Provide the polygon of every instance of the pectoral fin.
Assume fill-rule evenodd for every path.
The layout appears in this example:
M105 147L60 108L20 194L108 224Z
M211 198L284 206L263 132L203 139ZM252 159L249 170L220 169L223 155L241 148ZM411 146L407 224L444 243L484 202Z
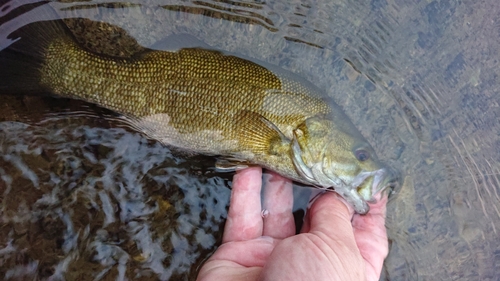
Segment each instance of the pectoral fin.
M255 154L265 155L283 153L283 149L290 144L290 140L280 131L276 125L258 113L246 110L242 110L237 114L234 125L237 133L238 140L242 147L242 150Z

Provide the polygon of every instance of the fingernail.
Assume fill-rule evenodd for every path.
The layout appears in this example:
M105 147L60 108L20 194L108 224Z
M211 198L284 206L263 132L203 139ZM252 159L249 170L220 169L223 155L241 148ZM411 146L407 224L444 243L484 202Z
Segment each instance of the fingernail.
M272 244L273 244L275 240L273 237L269 236L262 236L255 239L261 240Z
M269 210L265 209L264 208L261 212L261 216L262 218L266 218L269 214Z

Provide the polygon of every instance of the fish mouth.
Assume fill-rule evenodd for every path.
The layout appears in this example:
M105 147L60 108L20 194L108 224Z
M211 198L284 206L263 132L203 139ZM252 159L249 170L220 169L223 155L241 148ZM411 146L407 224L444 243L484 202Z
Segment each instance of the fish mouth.
M366 202L371 203L375 203L379 194L387 193L390 198L395 192L400 185L400 178L399 174L396 170L389 168L383 168L378 170L367 172L369 171L362 172L357 175L354 179L351 184L352 189L355 189Z
M351 188L352 185L347 184L344 180L337 176L325 173L323 162L315 163L309 166L304 162L301 156L301 149L295 137L292 142L292 160L298 175L302 177L299 181L309 185L313 185L320 189L333 191L339 194L349 204L353 207L356 213L361 214L366 214L369 210L369 206L364 198L361 197L356 188ZM363 174L356 177L361 185L361 183L374 173L361 173Z
M325 170L326 165L322 162L314 163L307 165L301 157L302 153L300 146L296 138L292 139L292 161L297 173L301 177L295 180L309 185L313 185L320 189L334 191L346 200L354 209L357 214L366 214L370 208L368 203L373 203L377 201L377 195L388 189L390 195L398 185L399 179L399 173L385 166L383 168L373 171L361 171L350 183L344 179Z

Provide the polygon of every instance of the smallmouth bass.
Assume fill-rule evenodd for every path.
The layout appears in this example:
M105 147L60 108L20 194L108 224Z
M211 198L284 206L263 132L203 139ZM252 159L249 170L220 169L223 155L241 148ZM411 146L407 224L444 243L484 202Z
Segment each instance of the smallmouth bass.
M31 23L9 35L14 42L0 53L0 91L27 94L46 92L59 96L79 99L94 103L122 114L132 126L152 139L185 151L222 157L221 165L231 166L246 165L259 165L300 183L338 192L361 215L369 211L368 203L375 194L395 185L398 179L397 173L379 161L373 149L340 108L332 101L325 98L317 88L303 79L276 67L266 66L216 51L198 48L185 48L174 52L146 50L127 58L118 58L96 54L78 45L61 20Z

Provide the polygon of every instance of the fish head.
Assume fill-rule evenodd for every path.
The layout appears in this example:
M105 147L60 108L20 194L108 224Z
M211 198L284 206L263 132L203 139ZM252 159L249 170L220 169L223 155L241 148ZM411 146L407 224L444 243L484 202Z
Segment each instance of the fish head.
M377 194L387 190L392 191L399 183L399 173L381 162L377 157L373 149L350 121L342 116L341 121L329 116L315 116L307 119L294 130L291 145L291 151L294 167L305 183L314 185L322 189L333 190L343 197L346 201L352 205L357 213L364 214L369 211L368 202L374 202ZM339 125L339 121L344 122Z

